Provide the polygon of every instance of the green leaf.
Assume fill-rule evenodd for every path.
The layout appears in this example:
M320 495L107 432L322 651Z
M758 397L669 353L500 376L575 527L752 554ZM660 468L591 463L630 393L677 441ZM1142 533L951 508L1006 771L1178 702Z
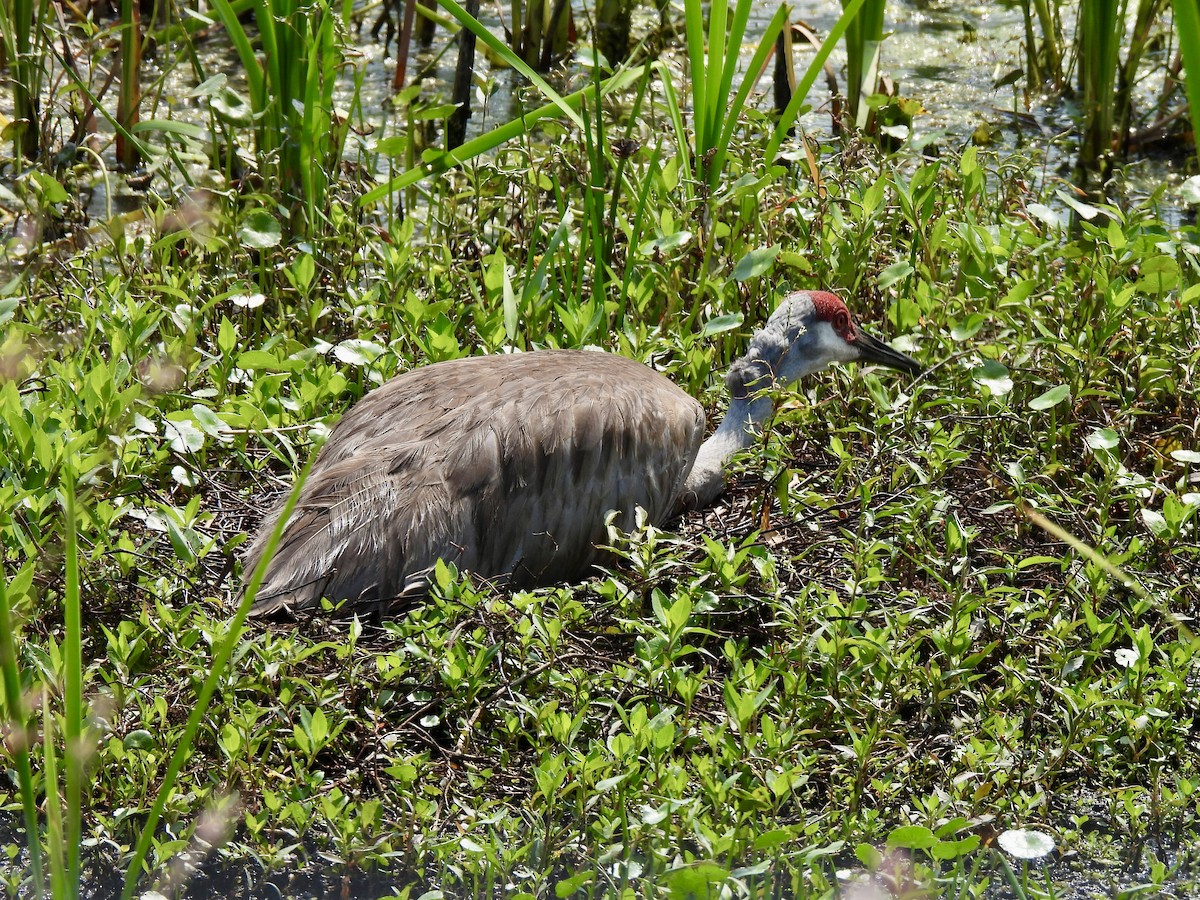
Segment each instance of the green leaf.
M928 849L937 843L938 839L930 829L924 826L901 826L892 830L888 835L886 843L889 849L898 848L914 850L915 849Z
M984 315L978 313L973 313L963 321L955 324L951 330L951 336L954 341L964 341L968 340L978 333L985 321Z
M1078 200L1066 192L1061 190L1056 190L1056 195L1059 199L1074 210L1079 216L1085 220L1090 220L1094 218L1102 211L1098 208L1082 202Z
M859 861L868 869L873 871L879 869L883 862L883 855L872 844L862 843L855 846L854 852Z
M1110 450L1116 448L1119 443L1119 436L1115 430L1105 427L1101 427L1093 430L1084 440L1090 448L1094 450Z
M386 348L367 340L351 338L342 342L335 347L334 354L336 358L347 365L364 366L369 366L380 356L386 352Z
M139 729L128 733L122 742L123 748L127 750L134 750L147 751L156 749L157 743L150 731L143 729Z
M993 395L998 396L1006 394L1012 390L1013 384L1007 368L998 361L989 359L984 361L982 365L972 370L971 375L972 379L988 389Z
M769 247L757 249L747 254L735 265L731 277L738 282L743 282L766 273L772 268L781 248L777 244Z
M713 862L701 862L675 869L667 873L663 879L669 891L669 896L674 900L704 900L717 895L716 888L728 878L729 873L727 869Z
M791 829L783 828L779 828L771 830L759 835L754 839L753 848L757 851L768 851L773 850L793 839L795 835Z
M877 289L883 291L912 274L914 270L911 264L906 261L900 261L889 266L880 273L877 283Z
M692 232L682 230L643 243L639 248L639 254L648 255L654 252L663 252L676 249L684 245L692 239Z
M744 316L740 313L733 313L717 316L706 321L699 333L699 338L705 338L741 327L744 321Z
M1029 402L1029 407L1034 410L1041 411L1055 406L1069 398L1070 394L1068 385L1059 385L1046 391Z
M264 250L277 246L282 241L282 234L279 222L269 211L260 208L251 211L246 215L238 229L238 236L242 245L250 249Z
M590 884L595 875L595 870L588 869L555 883L555 895L562 900L571 896Z

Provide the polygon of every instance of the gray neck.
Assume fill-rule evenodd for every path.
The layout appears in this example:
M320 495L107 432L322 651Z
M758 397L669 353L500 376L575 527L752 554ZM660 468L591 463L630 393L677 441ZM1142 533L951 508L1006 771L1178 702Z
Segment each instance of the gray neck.
M711 503L725 488L724 471L729 459L737 452L753 445L757 439L760 426L770 417L774 409L774 402L769 391L775 380L770 366L762 358L756 358L752 353L734 362L726 378L731 399L727 413L717 429L701 446L692 468L685 481L681 498L684 509L703 508Z

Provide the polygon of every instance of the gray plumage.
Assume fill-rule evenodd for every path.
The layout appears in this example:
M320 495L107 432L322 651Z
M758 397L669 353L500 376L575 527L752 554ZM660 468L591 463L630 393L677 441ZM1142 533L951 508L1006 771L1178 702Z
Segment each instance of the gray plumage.
M252 615L316 607L322 597L350 601L349 611L360 611L423 595L437 558L518 588L580 578L599 560L607 513L617 510L621 526L632 527L634 507L646 508L651 522L662 523L686 508L707 505L723 488L723 467L731 454L753 442L756 428L771 412L770 385L789 382L834 360L866 359L916 372L917 363L856 330L841 301L829 294L802 292L787 298L726 377L731 396L729 413L712 437L701 446L706 419L700 404L664 377L638 362L605 352L543 351L460 359L413 369L367 394L342 417L318 455L256 597ZM279 512L266 518L244 561L247 579L261 558Z

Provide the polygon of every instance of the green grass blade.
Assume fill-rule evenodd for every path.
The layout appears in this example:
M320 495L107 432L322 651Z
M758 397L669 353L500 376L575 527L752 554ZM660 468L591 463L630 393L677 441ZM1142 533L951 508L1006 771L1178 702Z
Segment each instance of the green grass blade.
M734 76L738 68L742 44L752 7L752 0L739 0L731 20L725 55L721 68L720 80L715 89L716 93L712 100L713 117L710 149L728 149L722 147L722 135L733 133L728 121L737 119L741 109L740 105L728 105ZM743 86L755 80L762 67L762 63L756 65L752 62L743 81ZM781 3L771 21L787 14L786 6ZM720 167L713 166L718 172Z
M579 108L587 93L594 89L589 86L560 99L561 103L550 103L471 140L452 151L443 152L426 159L420 166L409 170L364 194L358 201L360 206L375 202L395 192L415 184L424 179L444 172L493 149L525 133L534 122L557 115L564 104L571 108L573 115L578 116L574 111ZM644 68L622 70L603 82L604 93L622 90L643 74Z
M1186 91L1193 130L1194 140L1200 141L1200 2L1196 0L1173 0L1174 17L1176 32L1178 36L1180 50L1186 74Z
M509 65L534 83L551 102L561 110L564 115L578 127L583 128L583 122L576 110L514 52L479 21L470 15L454 0L436 0L441 6L474 34Z
M750 63L749 69L729 107L723 130L716 145L716 152L709 172L708 183L710 187L714 187L718 177L723 169L733 133L750 92L754 88L757 74L764 66L788 17L788 10L786 6L781 5L765 29Z
M211 669L201 688L187 720L184 731L163 775L162 783L140 834L126 874L121 899L130 900L135 892L137 883L165 806L184 763L193 751L194 739L200 723L207 711L218 681L223 675L243 630L244 623L279 542L317 455L312 453L282 509L264 553L254 571L224 636L215 642Z
M83 732L82 685L83 674L78 545L76 530L75 483L73 475L67 474L63 488L65 554L64 621L64 641L62 658L64 670L64 726L66 845L68 890L71 897L78 897L80 868L82 786L85 758Z
M213 0L213 5L241 61L247 82L248 91L253 111L257 114L262 112L264 101L264 82L262 70L247 34L238 18L238 10L234 8L228 0Z
M16 737L12 744L12 750L20 793L30 860L30 867L35 896L44 896L45 885L42 861L41 838L30 757L31 723L23 700L21 679L16 659L13 618L7 592L7 580L0 575L0 675L3 679L6 718Z
M706 97L705 44L706 39L703 28L704 16L700 0L685 0L685 22L693 105L693 129L698 142L706 127L707 104ZM697 156L702 155L702 148L698 143L694 150ZM687 152L689 144L681 144L680 153Z
M151 147L138 139L135 133L126 129L123 124L104 107L100 100L80 77L59 50L51 43L47 43L47 47L56 58L62 67L64 73L71 81L76 89L89 100L94 110L106 120L118 134L122 134L124 138L136 147L139 154L143 159L149 160L159 156Z
M652 64L659 73L669 117L676 135L677 151L676 157L679 161L681 183L684 187L688 201L693 199L694 172L692 166L692 158L682 112L674 87L670 71L660 61Z
M704 67L704 106L703 129L697 121L696 148L699 169L702 164L698 161L706 158L715 146L717 135L725 116L721 106L727 94L721 94L720 89L727 63L727 56L732 56L732 65L736 67L736 47L727 46L726 28L728 7L728 0L711 0L709 8L709 23L706 61ZM699 108L701 104L697 101L694 105Z
M66 882L68 867L64 860L64 828L62 818L62 798L59 792L58 756L54 741L55 727L53 709L52 692L43 685L42 694L42 751L44 790L46 809L49 877L52 897L57 899L66 897L69 888Z
M846 4L842 14L832 28L798 84L790 102L780 117L774 133L765 150L764 157L768 165L773 164L779 149L794 122L825 62L851 22L855 19L865 0L851 0Z

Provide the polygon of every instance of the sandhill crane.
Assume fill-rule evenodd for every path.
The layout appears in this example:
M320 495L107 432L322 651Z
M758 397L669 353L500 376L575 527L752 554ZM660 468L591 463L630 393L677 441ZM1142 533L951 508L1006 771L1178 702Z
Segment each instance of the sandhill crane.
M785 299L728 372L729 410L715 432L702 444L706 418L701 404L660 374L633 360L603 352L555 350L466 358L416 368L369 392L344 415L320 450L251 609L254 616L315 607L322 597L347 602L347 612L365 612L424 595L437 558L517 588L581 578L600 557L607 512L620 511L619 524L631 526L635 505L644 508L654 524L711 502L724 488L724 466L733 453L754 444L757 428L773 411L772 387L791 383L834 362L862 361L918 374L922 366L858 328L841 299L825 292L795 292ZM279 512L266 518L244 561L247 579L262 555Z

